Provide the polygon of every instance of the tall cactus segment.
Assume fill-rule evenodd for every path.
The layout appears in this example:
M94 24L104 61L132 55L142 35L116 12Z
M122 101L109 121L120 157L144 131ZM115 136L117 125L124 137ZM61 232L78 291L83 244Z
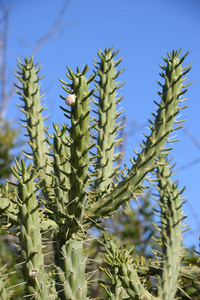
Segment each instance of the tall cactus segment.
M38 77L37 75L40 69L40 67L36 69L37 63L35 66L31 57L29 61L26 57L24 65L18 58L18 65L19 69L16 76L20 81L23 87L16 86L20 90L16 92L21 96L20 99L24 102L24 106L20 106L22 112L26 115L26 120L21 120L26 124L20 124L27 129L29 138L30 138L29 143L32 150L32 154L24 152L24 153L29 159L33 156L34 163L36 168L39 172L39 177L41 180L42 187L44 187L43 192L51 198L51 192L49 188L52 178L45 174L51 173L51 170L49 162L49 156L46 154L49 152L46 141L44 124L45 118L42 117L42 112L45 108L41 106L41 99L44 95L40 95L40 84L38 84L39 80L43 77Z
M55 209L54 209L56 221L58 223L64 224L65 222L66 207L69 201L68 196L68 192L70 184L69 182L69 178L66 174L70 173L71 169L69 161L70 149L70 143L69 138L66 133L67 129L66 124L60 129L58 124L53 124L55 131L53 138L53 145L52 143L53 151L53 166L54 174L52 175L54 179Z
M159 238L159 244L161 244L161 251L155 251L157 257L161 263L160 268L158 286L158 295L161 299L166 300L174 299L175 297L178 286L178 279L180 271L181 255L183 255L182 243L181 220L186 217L182 215L182 201L181 194L184 189L178 191L178 184L171 181L170 177L172 176L171 168L165 154L159 158L159 163L157 167L157 175L158 183L157 188L159 192L158 201L160 208L160 213L161 225L159 229L160 234L162 238Z
M46 277L44 269L44 257L42 251L42 242L40 229L39 205L36 196L36 187L34 181L37 177L31 163L27 169L25 164L22 159L21 166L17 163L15 167L12 170L13 174L15 175L18 180L18 195L19 209L18 218L20 229L20 233L19 237L21 249L20 252L21 252L22 268L24 279L26 283L26 295L27 299L37 299L41 300L48 299L48 291L46 281Z
M168 57L163 59L165 60L167 66L161 67L164 71L161 75L165 80L164 86L159 83L162 87L163 91L159 94L161 98L160 104L156 103L158 107L157 115L152 114L155 118L154 124L151 120L150 124L151 133L148 138L144 133L147 140L140 145L142 150L139 155L135 149L136 154L138 155L127 175L116 187L112 192L106 195L96 202L92 203L88 209L90 213L97 217L105 216L115 211L124 201L128 200L133 196L135 191L139 188L147 173L155 168L156 160L164 146L170 133L180 128L181 127L172 128L174 123L179 123L175 119L180 110L184 108L177 105L184 100L180 100L180 96L185 93L184 88L190 84L185 85L183 84L184 76L190 70L190 66L183 68L181 65L188 53L180 59L179 58L181 51L177 52L173 51Z
M71 141L70 148L70 161L71 171L69 175L70 188L69 191L69 202L67 206L66 224L69 238L73 232L77 232L80 228L85 214L85 208L88 197L88 183L89 151L91 147L90 142L90 112L89 99L93 92L94 91L89 91L89 84L94 79L94 75L91 75L87 80L85 76L89 68L87 64L81 73L77 67L77 75L68 68L69 74L66 75L71 79L72 83L69 84L60 79L60 80L64 85L62 86L65 91L71 94L74 99L74 104L69 104L71 107L71 112L63 108L64 111L68 113L66 116L70 118L71 124L69 131ZM70 99L66 97L66 104L67 100Z
M83 241L78 237L74 235L69 239L62 246L57 249L56 257L55 257L57 281L56 285L59 299L66 300L70 299L74 299L87 300L87 282L85 274L86 264L86 259L83 252Z
M85 270L86 262L83 253L83 235L85 235L82 223L85 216L85 208L88 198L88 179L89 155L88 153L91 146L90 143L90 114L89 99L92 93L93 92L89 92L89 83L93 80L94 75L86 79L85 75L89 69L87 65L81 73L77 68L77 75L68 68L69 74L66 75L71 79L72 83L69 84L60 79L63 84L63 89L72 95L73 104L69 101L71 97L69 95L65 102L71 106L71 111L64 108L62 108L71 121L71 126L69 130L70 137L68 137L70 149L69 154L70 170L61 172L69 176L69 183L70 187L68 191L68 202L65 206L65 230L63 236L59 235L60 237L58 243L60 248L57 253L55 259L57 263L57 276L58 282L57 286L58 294L62 299L86 299L87 295L87 285L85 275ZM65 99L62 95L61 98Z
M95 61L94 65L96 69L99 76L99 81L97 81L98 92L98 96L95 97L99 100L96 103L98 109L97 113L99 117L98 122L96 129L98 134L97 143L97 160L96 165L97 177L95 182L95 186L99 193L108 192L111 188L111 184L113 180L113 164L115 159L116 159L114 155L115 145L120 140L115 140L115 137L117 130L121 129L120 124L116 124L116 119L120 116L121 112L116 113L116 104L124 97L118 98L116 96L116 92L124 83L121 84L116 82L117 77L124 71L115 72L117 65L121 62L121 58L115 62L114 58L119 51L113 53L113 48L106 48L104 54L99 49L98 54L101 62Z

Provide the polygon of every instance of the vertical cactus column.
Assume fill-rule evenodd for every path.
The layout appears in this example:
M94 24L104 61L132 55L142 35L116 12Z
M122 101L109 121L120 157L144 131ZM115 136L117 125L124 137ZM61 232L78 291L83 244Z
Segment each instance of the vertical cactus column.
M57 263L58 294L61 299L78 299L83 300L87 298L87 285L85 275L86 260L83 254L83 246L85 233L82 222L85 216L85 208L88 198L88 178L89 156L88 152L91 146L90 143L90 115L89 98L93 92L89 92L89 84L94 78L93 74L90 78L86 79L85 75L89 69L87 65L81 73L77 68L77 75L68 68L69 74L66 75L71 79L72 83L70 84L60 80L63 84L63 89L71 94L65 98L62 97L71 108L71 112L65 108L62 108L70 119L71 121L71 126L69 130L70 138L70 147L69 160L70 164L69 181L70 187L68 193L68 202L65 206L65 231L63 237L58 240L60 254L58 251L55 258Z
M18 163L11 171L18 180L18 199L19 207L18 220L20 228L20 232L19 239L21 248L20 252L21 254L22 268L24 279L26 283L26 299L34 299L43 300L48 299L48 292L45 272L44 269L44 257L42 251L42 240L40 230L39 204L36 198L36 187L34 181L37 177L31 163L27 169L25 164L22 159L21 164L21 168Z
M186 217L182 215L182 200L180 196L184 189L182 190L178 190L178 184L173 182L172 182L170 178L172 174L171 169L168 164L169 163L165 155L159 157L159 163L157 167L157 173L158 183L157 188L159 192L159 196L158 201L160 208L160 213L161 225L159 229L161 237L158 241L161 245L161 251L155 251L157 257L161 263L159 275L160 278L158 282L158 295L161 299L166 300L175 299L176 293L178 286L178 279L180 271L181 255L183 255L182 242L181 222L183 217Z
M97 141L97 155L96 170L98 174L96 179L95 184L96 191L102 195L106 192L111 191L114 174L113 165L115 160L122 154L120 153L117 158L114 156L115 144L116 144L120 141L115 139L117 130L120 130L123 126L120 127L120 123L116 124L116 119L120 116L121 112L116 113L116 104L124 97L118 98L116 96L116 91L125 83L121 84L116 82L117 77L124 71L117 72L116 69L117 65L121 62L121 58L115 62L114 58L119 51L113 53L113 48L106 48L104 52L98 51L98 55L100 59L100 62L93 60L95 61L94 65L99 76L99 81L97 81L98 93L96 97L99 102L95 102L97 106L98 122L96 128L98 136Z
M77 69L77 75L68 68L69 73L68 76L72 81L70 85L61 80L63 89L73 95L67 96L66 101L71 107L71 111L64 109L71 121L71 126L69 131L71 140L70 151L70 159L71 171L69 175L70 186L69 195L69 201L67 209L66 225L69 231L68 234L70 237L73 232L77 232L81 227L82 222L85 212L85 207L87 200L88 190L88 176L89 156L88 152L90 148L90 113L89 98L93 92L89 92L89 83L93 80L94 76L93 75L86 80L85 75L89 69L87 65L80 74L79 69ZM74 100L73 103L67 102L70 97Z
M27 129L30 140L28 142L32 149L32 153L26 153L24 150L24 154L29 158L33 159L35 167L39 172L39 177L41 180L41 186L43 187L43 191L47 199L52 197L52 189L50 189L52 178L46 175L51 172L49 157L47 154L49 152L46 141L45 132L46 129L44 125L45 118L42 117L42 112L45 108L41 106L41 99L44 95L40 95L40 84L37 84L42 77L37 76L40 68L35 69L38 64L34 65L32 57L29 61L26 57L24 64L18 60L18 65L19 69L16 76L20 81L23 87L16 86L20 90L16 92L21 96L20 99L24 102L24 106L20 106L22 112L26 115L26 120L21 120L26 124L20 124Z
M54 180L54 184L55 204L53 208L54 210L56 222L60 225L60 230L64 223L65 223L66 207L69 201L68 196L68 191L70 186L69 179L69 175L71 170L70 161L69 163L70 155L70 143L69 138L66 133L67 129L66 124L60 129L58 124L53 124L55 131L53 138L53 142L52 146L53 150L52 157L53 155L53 168L54 172L52 176Z

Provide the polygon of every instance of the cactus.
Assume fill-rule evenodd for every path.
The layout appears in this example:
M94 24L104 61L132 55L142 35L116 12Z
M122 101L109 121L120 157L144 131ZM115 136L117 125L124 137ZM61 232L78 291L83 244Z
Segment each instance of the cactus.
M37 177L31 163L27 169L23 159L21 162L21 167L16 161L16 166L12 168L12 172L18 179L18 202L19 206L18 219L18 223L20 227L20 232L19 239L21 247L20 254L21 252L21 259L23 263L22 267L23 275L26 280L26 296L33 297L37 299L43 299L48 296L47 289L45 272L44 267L44 259L42 251L42 243L40 229L39 204L36 199L36 187L34 181Z
M160 252L156 252L157 258L161 260L160 270L159 274L160 280L158 288L158 296L162 296L162 299L170 299L175 297L178 286L178 279L180 271L181 255L182 257L184 252L182 249L182 241L181 222L186 216L182 215L182 204L180 196L185 189L178 190L178 186L170 180L171 172L166 157L160 157L159 162L162 165L158 165L157 171L159 198L158 203L159 201L160 210L161 228L159 228L161 236L161 241L159 241L162 246L162 250L160 255Z
M104 217L108 217L118 210L121 205L131 199L136 199L136 194L141 194L144 188L142 184L147 174L157 168L159 185L162 228L162 256L152 264L141 266L134 257L132 250L121 249L104 235L104 242L107 253L106 260L111 270L101 267L111 280L111 285L101 282L107 293L109 299L157 299L144 282L149 273L153 271L158 280L158 299L175 299L180 275L185 273L181 269L181 206L179 192L174 184L169 180L170 173L167 162L163 160L170 149L164 147L171 132L181 128L172 126L177 123L176 116L185 107L179 107L180 96L185 93L184 76L191 67L182 68L182 63L188 54L179 59L181 51L174 51L164 59L166 64L161 75L166 82L162 86L161 100L156 114L153 114L154 121L150 121L150 133L140 145L141 149L140 154L135 150L136 158L131 159L131 167L120 170L116 162L124 153L116 153L116 147L123 139L117 139L117 135L124 125L117 119L123 111L117 111L117 105L124 97L118 98L116 91L124 84L115 80L124 71L116 70L122 59L114 60L118 52L113 52L113 48L106 48L104 52L98 51L99 60L94 60L95 72L86 78L89 68L87 64L81 72L78 67L75 73L67 66L67 81L60 79L65 94L61 98L65 103L61 108L65 116L71 122L61 125L53 124L54 132L51 136L44 124L45 119L42 115L41 99L38 72L32 58L18 63L19 70L16 75L23 86L18 86L20 98L25 104L20 107L26 118L24 127L28 130L30 153L24 151L25 157L34 161L27 168L23 159L20 164L16 161L12 173L17 179L17 183L7 181L9 185L14 185L14 189L8 190L8 185L0 192L0 213L6 229L15 225L19 239L22 267L25 284L25 296L29 299L70 299L85 300L89 295L89 276L87 272L88 259L85 252L92 228L101 228L101 223ZM51 265L46 264L43 251L43 235L47 232L52 232L51 238L53 253ZM95 86L90 90L90 84ZM96 108L91 110L92 104Z
M114 153L115 145L121 142L121 139L115 141L116 132L124 127L122 125L120 128L120 123L116 124L115 120L120 116L122 112L116 113L116 105L121 101L123 97L119 98L116 97L116 90L120 88L124 84L117 84L116 79L123 71L116 72L116 67L121 62L121 58L115 62L114 59L118 52L112 52L113 48L109 49L106 49L104 54L99 49L98 54L100 61L94 60L95 61L94 65L96 69L99 76L99 81L97 81L98 93L100 94L95 95L99 102L94 102L97 106L98 121L98 125L95 127L97 131L97 145L96 143L97 151L97 159L95 167L97 174L95 185L95 189L98 193L103 195L105 191L109 192L112 188L112 179L114 175L113 171L113 167L114 161L118 159L122 154L120 153L115 157Z
M51 193L49 189L51 182L51 178L45 175L51 172L50 169L49 156L47 155L48 151L45 134L46 127L45 129L44 124L45 118L42 117L42 112L45 108L41 106L41 99L45 94L40 95L40 91L39 89L41 84L37 84L43 77L36 76L41 68L36 69L37 64L34 66L32 58L28 61L26 57L24 65L18 58L18 66L20 70L15 75L20 81L24 87L22 88L15 84L18 89L20 89L16 92L20 95L20 99L24 102L24 106L20 106L21 110L25 115L26 119L22 121L21 125L27 129L29 138L28 142L33 152L29 153L24 151L25 156L30 159L33 159L36 169L39 170L39 177L41 180L42 187L44 185L43 192L47 196L51 197ZM24 92L21 93L20 90Z

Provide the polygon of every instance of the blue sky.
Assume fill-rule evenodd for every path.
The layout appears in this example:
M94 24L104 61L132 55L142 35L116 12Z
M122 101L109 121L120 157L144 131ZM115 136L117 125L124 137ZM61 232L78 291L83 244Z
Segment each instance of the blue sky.
M159 63L163 64L162 55L167 56L167 51L178 50L183 47L183 55L189 50L189 55L184 66L193 62L193 66L188 76L188 82L194 80L187 93L189 108L183 111L183 118L188 121L183 126L200 141L199 128L198 124L200 108L199 102L200 98L200 22L199 14L200 2L196 0L143 0L139 1L129 0L69 0L69 4L57 30L52 37L45 42L35 56L35 62L39 61L42 66L41 75L46 74L42 87L46 94L45 102L49 109L50 117L48 122L66 122L63 114L59 107L63 103L58 94L63 94L58 78L66 79L66 64L74 71L77 65L82 69L86 63L91 67L89 73L93 71L92 62L93 57L97 58L97 52L99 48L103 50L107 47L114 46L116 51L120 47L120 54L123 58L120 68L126 70L121 76L121 80L127 82L118 94L125 97L122 103L128 123L127 132L136 130L134 134L129 135L126 146L126 163L133 154L132 148L137 147L142 138L141 134L145 127L147 119L151 117L151 112L155 112L156 107L152 100L160 101L157 92L160 88L156 81L161 79L159 75L160 70ZM11 83L14 79L12 73L16 65L16 56L23 60L24 56L30 57L36 44L52 25L65 1L18 0L13 2L10 14L8 49L8 75ZM180 187L187 186L185 193L189 203L185 205L184 212L188 214L188 221L192 230L186 234L186 245L195 244L198 250L198 237L200 225L200 207L199 203L200 185L199 169L200 163L196 163L191 167L180 170L176 177L180 179ZM179 142L174 145L173 157L178 169L196 159L200 159L200 150L184 131L178 131ZM9 106L7 117L17 119L22 116L15 104L19 102L18 97L14 96Z

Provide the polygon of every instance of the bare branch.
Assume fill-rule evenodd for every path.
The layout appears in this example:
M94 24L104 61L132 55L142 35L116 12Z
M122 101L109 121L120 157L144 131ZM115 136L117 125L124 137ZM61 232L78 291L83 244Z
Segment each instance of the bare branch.
M33 55L35 55L45 42L52 37L54 33L58 28L63 17L69 4L69 0L65 0L65 1L59 12L59 13L55 21L49 31L42 36L39 40L39 41L34 48L33 53Z
M4 119L9 105L10 100L15 92L15 88L13 83L9 90L8 85L9 83L7 79L7 47L9 23L9 18L10 14L9 13L11 9L12 4L12 0L9 0L6 5L2 0L0 0L0 119ZM69 4L70 0L65 0L63 5L60 10L57 17L49 31L42 36L39 40L35 47L34 46L33 54L36 54L46 41L52 37L55 32L58 28L63 17Z
M198 139L197 141L197 139L187 128L183 128L183 132L187 135L197 148L200 150L200 143Z
M184 128L183 127L183 133L184 131L185 135L187 135L196 147L200 150L200 143L197 139L188 129ZM189 168L199 163L200 163L200 158L196 158L198 159L193 160L188 163L185 164L180 167L179 167L178 171L181 171Z
M10 97L11 97L9 93L7 93L7 81L6 77L7 65L7 43L8 37L9 17L9 13L12 3L12 1L10 1L7 7L4 5L2 1L0 1L0 11L2 15L0 21L0 72L0 94L1 98L0 105L0 118L4 117L9 103Z

